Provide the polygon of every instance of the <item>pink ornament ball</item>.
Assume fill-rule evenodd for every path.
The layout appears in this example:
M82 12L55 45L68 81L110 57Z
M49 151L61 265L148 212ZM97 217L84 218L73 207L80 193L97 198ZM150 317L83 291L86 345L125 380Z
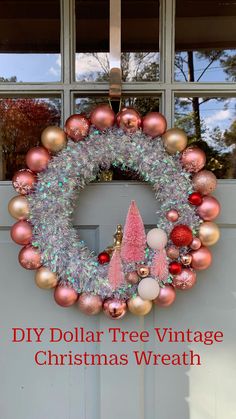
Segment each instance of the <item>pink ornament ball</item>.
M200 206L198 206L197 212L200 217L205 221L211 221L218 217L218 216L220 213L221 208L219 203L216 198L215 198L211 196L204 196L202 202Z
M80 114L75 114L73 115L72 115L66 120L64 130L66 134L69 138L75 142L81 141L82 140L88 135L90 126L90 122L89 121L84 115Z
M80 295L78 301L78 308L85 314L90 315L94 315L98 314L101 310L102 308L103 302L100 296L96 295L88 294L89 293L84 293Z
M62 307L68 307L72 305L76 302L78 298L78 294L77 293L74 289L64 286L62 286L58 285L55 289L54 294L54 298L56 303Z
M128 108L123 108L118 114L116 120L117 124L119 128L123 129L126 133L131 134L137 131L141 126L142 120L140 115L134 108L130 107Z
M30 245L23 247L20 252L18 258L19 262L23 268L30 270L34 270L40 268L41 266L41 256L38 250L34 247Z
M191 244L190 243L190 248L193 250L198 250L201 246L202 244L200 239L196 237L194 237Z
M195 173L200 171L204 166L206 162L206 156L204 152L199 148L195 146L191 146L189 147L183 151L181 159L182 164L186 171Z
M160 287L159 295L157 297L154 301L155 304L162 307L167 307L174 303L174 302L176 298L176 293L175 288L171 285L165 285L164 287Z
M173 209L169 210L166 214L166 219L171 222L176 222L179 218L179 214L177 210Z
M43 147L33 147L27 152L26 157L26 163L30 170L34 172L40 172L44 171L47 167L50 160L50 155L47 150Z
M14 174L14 175L12 179L13 186L15 189L17 193L24 195L29 194L34 188L35 184L37 180L36 176L31 170L27 169L23 169L18 171Z
M31 242L32 238L32 226L27 221L21 220L14 224L11 228L10 234L13 241L20 245L27 245Z
M118 319L120 319L124 317L127 311L127 306L125 302L125 301L117 299L118 298L109 298L104 302L103 307L104 314L108 317L115 320Z
M109 105L105 104L101 104L94 109L91 114L90 117L91 122L98 130L103 131L113 126L115 121L115 114L114 112Z
M150 112L145 116L143 118L143 132L153 138L163 135L165 133L167 126L167 122L165 118L161 113L157 112Z
M182 290L186 290L190 289L195 285L196 281L196 274L193 270L188 268L184 268L181 273L173 277L173 285L178 289Z
M212 261L212 255L210 251L207 247L202 246L200 249L196 250L191 252L192 258L191 266L195 269L198 270L204 270L208 268L211 265Z
M210 171L206 170L201 170L200 172L196 173L193 177L193 188L197 191L201 193L203 195L207 195L211 193L216 189L217 185L217 179L215 175Z

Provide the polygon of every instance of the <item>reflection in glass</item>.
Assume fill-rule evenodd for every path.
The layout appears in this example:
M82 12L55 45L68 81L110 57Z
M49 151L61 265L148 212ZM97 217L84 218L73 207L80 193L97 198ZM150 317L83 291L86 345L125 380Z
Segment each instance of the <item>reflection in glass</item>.
M61 77L60 35L60 0L50 0L46 2L43 0L31 1L19 0L15 2L7 0L0 2L0 82L42 82L59 81Z
M0 180L11 179L15 171L25 167L25 155L30 148L36 145L40 144L41 132L49 125L60 125L61 101L57 98L53 99L43 98L1 98L0 103Z
M122 48L121 61L123 81L152 81L159 80L159 2L156 0L149 1L142 0L140 1L126 0L122 2L122 17L121 32ZM94 81L101 82L109 79L109 0L76 0L76 81Z
M209 0L177 0L176 5L176 19L175 72L175 80L183 82L211 82L236 81L236 27L235 23L236 17L236 2L231 0L226 1L218 0L213 2Z
M175 125L183 129L188 133L189 143L194 143L205 149L207 156L207 167L215 173L218 178L236 178L236 98L210 97L175 97Z

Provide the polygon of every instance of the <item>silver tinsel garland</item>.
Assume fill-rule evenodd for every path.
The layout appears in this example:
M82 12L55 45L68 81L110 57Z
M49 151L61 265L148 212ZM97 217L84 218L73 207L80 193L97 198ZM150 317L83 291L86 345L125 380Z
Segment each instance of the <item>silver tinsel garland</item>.
M165 218L166 211L172 208L176 208L180 215L178 224L185 224L191 227L194 233L198 229L200 220L195 212L195 208L189 204L188 197L192 190L191 176L183 169L180 163L179 154L172 156L167 153L160 138L152 139L139 131L129 136L117 128L102 133L92 128L87 138L83 141L76 143L69 140L67 147L51 159L46 171L38 175L38 182L34 193L28 196L30 208L30 220L33 226L33 245L39 248L42 256L42 264L58 274L60 282L72 286L78 293L83 292L98 294L103 298L113 296L126 299L132 295L136 294L136 286L126 284L114 292L112 291L107 278L108 265L99 265L97 258L78 237L78 233L72 224L73 214L78 198L78 193L87 184L95 179L100 167L109 168L112 164L124 170L128 169L138 173L144 180L152 185L156 198L162 205L157 213L158 227L163 229L169 234L174 225ZM145 262L150 265L153 253L147 248ZM126 264L123 272L135 271L135 264Z

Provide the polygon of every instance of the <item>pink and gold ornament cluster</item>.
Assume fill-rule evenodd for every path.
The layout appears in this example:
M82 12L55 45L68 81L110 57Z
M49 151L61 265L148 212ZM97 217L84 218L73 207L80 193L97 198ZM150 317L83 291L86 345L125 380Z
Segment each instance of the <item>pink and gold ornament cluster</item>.
M187 136L183 131L177 128L166 130L167 126L165 117L157 112L151 112L142 118L134 108L124 108L116 115L108 105L99 105L92 112L89 119L81 114L72 115L67 120L63 131L60 127L50 126L43 131L41 138L42 146L35 147L29 150L26 156L26 162L27 168L19 171L14 175L12 182L18 196L13 197L9 203L9 213L18 221L11 227L11 238L19 245L23 246L19 253L19 262L25 269L36 270L35 281L38 287L44 289L54 289L54 297L57 304L63 307L67 307L76 304L83 313L90 315L98 314L102 309L109 318L120 319L126 314L127 310L136 315L145 315L150 312L153 302L158 306L167 307L175 301L176 295L176 289L185 290L192 288L196 281L196 271L206 269L211 265L212 257L209 247L215 244L218 240L220 235L219 230L214 221L220 212L220 204L211 194L216 189L217 183L215 175L204 168L206 161L205 153L199 148L195 146L187 146ZM132 203L127 217L124 234L124 242L121 249L115 250L112 256L105 251L98 255L98 262L103 265L108 264L108 275L111 286L115 289L121 285L123 281L132 285L137 285L137 294L126 301L115 298L108 298L103 301L99 295L84 293L78 294L73 288L61 285L57 274L41 264L41 256L37 248L32 245L33 228L29 221L30 210L27 196L33 192L37 181L37 174L45 171L54 154L60 152L67 144L67 138L75 142L84 140L89 133L91 125L102 131L112 128L115 125L129 135L134 134L137 130L142 129L144 133L155 141L161 136L166 152L172 155L178 153L183 169L192 175L192 191L188 198L188 204L195 207L196 213L200 219L199 232L192 231L192 227L178 222L182 211L177 207L168 209L165 215L171 226L171 230L169 235L161 228L151 229L146 236L141 218L136 206ZM125 274L122 270L122 264L136 262L136 269ZM147 247L153 252L152 265L145 264L145 251ZM138 235L129 240L130 232L135 230ZM137 227L133 230L133 222Z

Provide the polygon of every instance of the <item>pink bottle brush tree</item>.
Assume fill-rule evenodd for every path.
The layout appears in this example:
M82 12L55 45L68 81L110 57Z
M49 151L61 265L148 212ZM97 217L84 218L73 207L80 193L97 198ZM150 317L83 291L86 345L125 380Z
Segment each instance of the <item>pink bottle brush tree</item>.
M166 253L165 249L161 249L161 250L155 252L155 254L152 261L151 273L152 275L160 280L165 282L168 278L169 274L168 267L168 262Z
M126 220L121 248L121 257L123 261L128 263L131 262L139 262L144 260L145 255L146 239L146 235L142 218L135 202L136 201L132 201L130 206L128 212Z
M122 263L120 255L120 251L117 249L115 249L109 264L108 273L108 279L111 286L113 290L114 290L120 287L124 282L124 275L122 267Z

